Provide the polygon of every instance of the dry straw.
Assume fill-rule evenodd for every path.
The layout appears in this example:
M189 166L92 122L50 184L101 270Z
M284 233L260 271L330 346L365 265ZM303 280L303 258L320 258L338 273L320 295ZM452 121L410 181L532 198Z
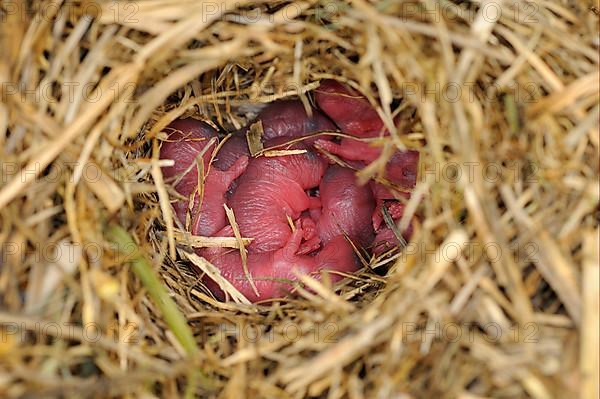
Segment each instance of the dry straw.
M4 2L0 4L0 155L2 170L0 185L0 395L4 397L37 396L253 397L444 398L528 397L537 398L598 397L598 190L599 41L598 3L504 0L465 1L287 1L283 2L142 0L130 2ZM221 278L231 302L215 301L191 267L192 263L219 280L218 271L191 251L197 246L223 246L242 251L249 240L190 237L175 218L169 201L177 195L162 177L158 151L166 126L177 117L192 115L229 133L247 124L265 102L296 96L308 105L322 78L335 78L364 92L393 134L373 144L391 148L417 148L421 153L421 172L401 227L415 214L415 234L402 253L373 261L338 285L303 278L290 298L251 305ZM392 120L401 111L410 122L407 134L396 130ZM360 174L364 180L377 174L384 160Z

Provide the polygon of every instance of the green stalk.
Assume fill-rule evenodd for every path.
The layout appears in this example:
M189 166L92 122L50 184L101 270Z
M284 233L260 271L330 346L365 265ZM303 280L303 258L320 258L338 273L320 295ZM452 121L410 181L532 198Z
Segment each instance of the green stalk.
M116 225L110 225L106 231L106 236L111 242L117 246L118 251L127 256L127 260L130 264L133 272L140 280L151 298L159 309L168 327L173 333L189 357L192 357L199 352L199 349L186 319L170 296L153 269L150 263L139 248L129 233L121 227ZM190 371L189 379L189 383L186 390L186 397L193 397L197 380L201 379L208 384L208 378L202 374L199 370L193 367Z
M518 134L520 129L519 117L519 113L518 108L513 95L509 93L506 93L503 98L507 121L508 121L510 132L514 135Z

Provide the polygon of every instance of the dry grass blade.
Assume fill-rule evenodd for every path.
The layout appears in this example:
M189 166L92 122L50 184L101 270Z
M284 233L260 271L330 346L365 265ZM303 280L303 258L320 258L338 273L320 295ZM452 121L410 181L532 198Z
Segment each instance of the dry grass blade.
M250 301L233 286L228 280L223 277L218 269L203 258L193 253L183 252L183 256L186 258L196 266L212 280L217 283L222 290L235 302L249 305Z
M117 248L116 252L121 256L127 256L126 260L131 263L132 270L143 283L149 294L157 304L161 310L166 322L173 331L176 336L188 355L194 355L199 351L195 340L186 320L173 301L156 275L145 257L140 251L133 239L124 229L118 226L110 226L106 233L108 238Z
M264 133L262 125L262 121L258 121L250 126L246 134L246 137L250 154L254 157L263 151L263 146L262 137Z
M232 209L225 204L223 206L225 210L229 223L232 228L235 237L238 243L239 250L243 268L245 275L249 282L253 290L257 296L260 296L253 279L250 273L248 268L247 257L247 250L244 245L242 237Z
M600 268L598 262L600 256L599 249L599 229L594 231L590 231L585 234L584 243L584 252L585 260L582 280L584 285L583 290L583 299L584 301L583 310L581 346L580 354L581 358L581 374L583 379L581 389L581 397L587 397L592 398L597 397L599 393L598 378L600 371L600 352L599 348L600 328L600 305L599 301L600 295Z
M344 300L322 284L321 282L316 280L310 276L297 273L300 282L301 282L307 287L312 290L318 295L329 303L327 304L339 309L339 310L348 312L354 310L354 306Z
M44 169L78 136L84 133L102 113L106 110L113 100L112 96L106 96L99 95L100 99L94 107L90 107L69 125L60 136L53 140L36 153L23 169L21 173L0 190L0 208L5 206L35 180ZM100 94L103 88L105 91L111 85L124 85L128 82L128 78L134 74L135 69L121 67L116 69L104 78L97 90Z
M262 154L266 157L276 157L294 155L298 155L303 154L307 152L307 150L304 150L301 149L297 150L271 150L262 152Z
M240 243L236 237L215 237L195 236L188 232L179 230L176 229L174 233L175 240L179 243L187 245L193 248L201 248L203 247L208 248L215 247L240 249ZM252 239L248 238L242 238L242 244L245 246L251 243Z
M281 381L288 385L289 389L293 392L300 390L307 386L318 378L330 372L337 367L344 366L361 354L368 350L369 346L381 332L390 327L394 320L394 315L386 314L371 323L357 333L347 337L330 347L325 351L309 362L290 369L280 376Z
M530 234L537 237L534 240L539 251L534 257L534 261L540 272L563 300L565 306L575 321L579 325L581 317L581 299L579 295L580 290L578 287L574 269L560 252L557 248L556 242L552 239L546 231L533 231L534 225L529 216L516 206L516 200L513 194L506 186L501 186L501 192L510 210L513 211L515 218L521 224L524 229L530 229Z
M160 206L164 218L167 231L167 236L169 248L169 253L171 257L175 258L174 220L174 214L170 205L169 198L163 179L161 170L157 163L153 163L151 169L151 173L154 180L159 197Z
M85 182L104 204L106 208L110 213L114 213L122 207L125 201L125 193L120 188L116 182L111 178L109 174L102 170L96 163L88 162L85 167L89 172L90 168L95 174L84 173L82 176Z

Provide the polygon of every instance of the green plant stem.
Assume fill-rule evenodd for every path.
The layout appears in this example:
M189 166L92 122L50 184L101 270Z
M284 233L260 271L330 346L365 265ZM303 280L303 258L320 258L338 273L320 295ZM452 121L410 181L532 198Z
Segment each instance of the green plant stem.
M116 225L110 225L106 231L106 236L112 243L116 245L119 252L123 255L127 256L127 260L130 264L133 272L140 280L150 296L159 309L168 327L173 333L189 357L192 357L198 353L199 349L186 319L170 296L157 275L154 271L150 263L139 248L129 233L121 227ZM199 370L193 367L189 375L189 382L186 392L186 397L193 397L197 380L201 379L208 384L208 378L202 374Z

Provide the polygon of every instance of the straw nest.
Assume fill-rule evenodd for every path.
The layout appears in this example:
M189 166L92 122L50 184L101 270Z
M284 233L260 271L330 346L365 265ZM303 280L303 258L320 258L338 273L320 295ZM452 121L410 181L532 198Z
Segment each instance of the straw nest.
M2 2L0 137L2 180L0 184L0 396L92 396L309 397L388 398L570 397L597 398L598 356L598 6L589 1L377 2L357 1L211 2L165 0L128 2ZM292 298L254 305L213 301L188 264L190 239L177 230L168 202L174 192L162 179L157 155L163 128L176 117L194 115L228 133L246 124L262 103L293 96L311 102L310 92L324 78L340 79L365 93L389 125L395 113L411 108L414 125L408 135L393 134L386 144L421 151L420 177L406 211L419 220L412 242L388 265L372 265L335 286L305 279Z

